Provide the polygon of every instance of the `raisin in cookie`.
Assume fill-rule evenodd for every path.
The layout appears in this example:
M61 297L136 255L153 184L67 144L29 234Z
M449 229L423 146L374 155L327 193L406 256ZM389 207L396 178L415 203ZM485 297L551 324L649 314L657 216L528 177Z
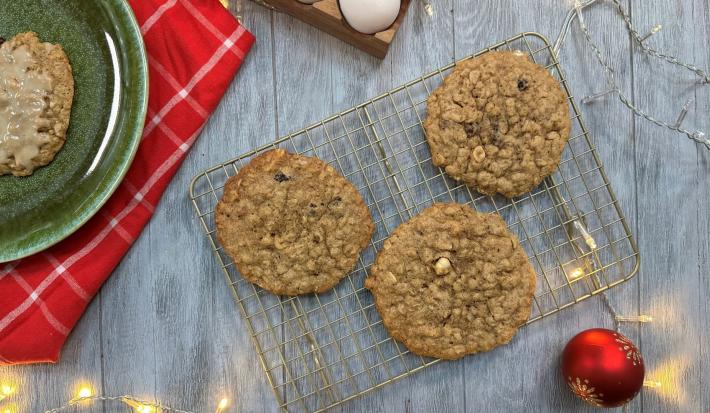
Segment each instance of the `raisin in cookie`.
M566 96L559 84L544 68L536 64L521 52L490 52L460 63L428 99L427 116L424 125L434 165L444 168L448 175L487 195L498 193L511 198L530 191L555 170L570 134L571 124Z
M222 198L216 207L216 222L218 238L244 278L275 294L294 295L325 291L332 288L353 268L361 252L369 243L374 227L369 211L355 187L332 167L319 159L293 154L281 149L275 149L256 157L235 176L227 181Z
M518 329L529 317L536 279L535 273L515 235L509 232L504 221L497 215L479 213L467 206L458 204L434 204L409 221L399 226L385 242L375 261L365 285L374 295L376 307L389 333L416 354L447 359L457 359L469 354L490 350L511 340Z
M0 46L0 175L11 174L18 176L31 175L36 168L50 163L64 144L69 123L74 91L74 82L68 58L60 45L41 42L36 33L28 32L17 35Z

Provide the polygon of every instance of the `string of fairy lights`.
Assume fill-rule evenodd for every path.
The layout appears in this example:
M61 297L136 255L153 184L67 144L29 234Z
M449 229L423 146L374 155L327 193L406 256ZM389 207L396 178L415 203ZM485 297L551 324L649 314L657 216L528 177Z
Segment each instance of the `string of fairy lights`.
M614 68L594 40L582 14L584 9L603 0L574 0L572 8L564 21L559 35L553 47L553 53L558 57L573 21L577 20L585 41L592 50L606 77L607 89L584 97L581 101L585 105L615 94L624 106L633 113L657 125L685 135L690 139L710 149L710 142L702 131L684 129L682 125L690 109L691 98L684 103L675 122L660 120L639 108L624 94L616 81ZM710 78L706 72L691 64L683 62L673 56L659 52L646 44L647 40L661 31L663 26L660 24L653 26L647 34L641 36L633 24L629 15L618 0L610 0L624 21L626 29L634 43L642 52L694 73L698 78L697 85L706 85L710 83ZM646 313L632 316L620 315L605 293L601 292L600 296L604 305L612 317L616 331L620 331L623 323L636 323L643 324L652 322L654 318ZM584 257L594 257L596 252L596 243L586 229L581 221L575 221L574 230L582 241ZM567 272L569 281L580 280L586 277L594 278L594 267L592 262L590 274L589 263L585 262ZM657 389L663 393L668 393L677 390L672 386L664 385L657 377L644 380L644 387ZM662 373L662 368L653 370L652 375ZM624 406L624 412L628 406Z
M588 0L584 2L575 0L574 5L565 23L560 39L564 42L564 32L569 29L569 22L576 17L581 31L585 40L594 53L596 59L604 71L607 83L607 89L593 94L582 99L582 103L590 103L606 96L615 95L626 108L636 115L656 125L684 135L688 138L702 145L710 151L710 140L703 131L688 129L682 125L690 109L692 98L688 99L682 107L677 118L673 121L662 120L640 108L624 93L615 78L615 70L611 63L593 39L582 13L584 9L596 3L601 3L601 0ZM660 52L646 44L647 40L661 31L663 27L661 24L655 25L646 35L640 35L633 23L629 14L618 0L610 0L623 20L628 33L633 41L633 46L639 49L645 54L694 73L697 78L696 85L710 85L710 74L690 63L683 62L675 56Z
M188 410L184 410L167 406L154 402L145 401L130 395L114 396L105 396L96 394L90 385L83 384L79 386L74 395L66 404L53 408L44 411L44 413L58 413L68 411L75 411L95 407L97 403L101 403L104 407L114 405L120 405L130 409L135 413L196 413ZM9 402L18 395L18 386L8 383L2 383L0 386L0 403ZM230 400L227 398L221 398L214 407L214 413L226 413L226 409L230 406ZM19 413L20 411L16 404L10 403L5 403L0 408L0 413ZM205 406L205 410L201 410L201 412L209 411L209 406Z

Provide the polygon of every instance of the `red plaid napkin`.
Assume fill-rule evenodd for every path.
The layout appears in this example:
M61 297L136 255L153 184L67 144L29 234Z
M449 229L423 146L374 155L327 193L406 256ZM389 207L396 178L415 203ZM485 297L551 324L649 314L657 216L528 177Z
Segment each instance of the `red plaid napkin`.
M150 92L148 115L142 140L135 159L124 181L101 211L77 232L66 240L46 251L25 259L0 266L0 365L39 362L57 362L63 343L90 301L150 219L163 191L220 100L253 43L254 39L217 0L130 0L143 34L149 58Z

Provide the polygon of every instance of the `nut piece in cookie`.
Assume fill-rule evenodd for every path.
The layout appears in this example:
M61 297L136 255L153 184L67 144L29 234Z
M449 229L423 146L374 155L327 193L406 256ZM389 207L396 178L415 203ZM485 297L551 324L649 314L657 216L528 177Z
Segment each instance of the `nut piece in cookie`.
M217 205L215 218L218 238L244 278L275 294L294 295L326 291L334 287L354 266L361 252L369 243L374 227L369 211L355 187L332 167L319 159L290 153L281 149L275 149L257 156L226 183L223 196Z
M571 123L566 95L555 78L546 70L533 62L523 53L495 51L458 63L455 69L445 78L444 83L430 95L427 105L427 117L423 123L434 163L455 180L461 181L485 195L501 194L509 199L527 192L539 184L556 169L570 134Z
M35 32L19 34L7 41L0 41L0 175L11 174L18 176L31 175L36 168L50 163L64 144L68 127L74 91L74 83L68 59L61 46L48 43L42 43Z
M511 340L520 326L526 322L530 314L536 279L535 273L517 239L507 228L504 221L497 215L479 213L467 206L458 204L434 204L407 222L399 226L385 242L364 285L373 293L376 307L389 333L416 354L447 359L457 359L469 354L490 350Z

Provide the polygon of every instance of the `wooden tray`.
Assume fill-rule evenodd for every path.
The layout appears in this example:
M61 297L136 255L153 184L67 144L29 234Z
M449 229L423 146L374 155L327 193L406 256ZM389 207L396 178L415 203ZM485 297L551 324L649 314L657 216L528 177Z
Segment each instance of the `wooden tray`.
M337 0L321 0L311 5L301 3L296 0L265 0L264 2L278 10L286 13L362 50L367 53L381 59L385 57L392 41L406 14L410 0L402 0L399 14L396 20L387 30L371 35L361 34L350 27L345 20L340 12Z

